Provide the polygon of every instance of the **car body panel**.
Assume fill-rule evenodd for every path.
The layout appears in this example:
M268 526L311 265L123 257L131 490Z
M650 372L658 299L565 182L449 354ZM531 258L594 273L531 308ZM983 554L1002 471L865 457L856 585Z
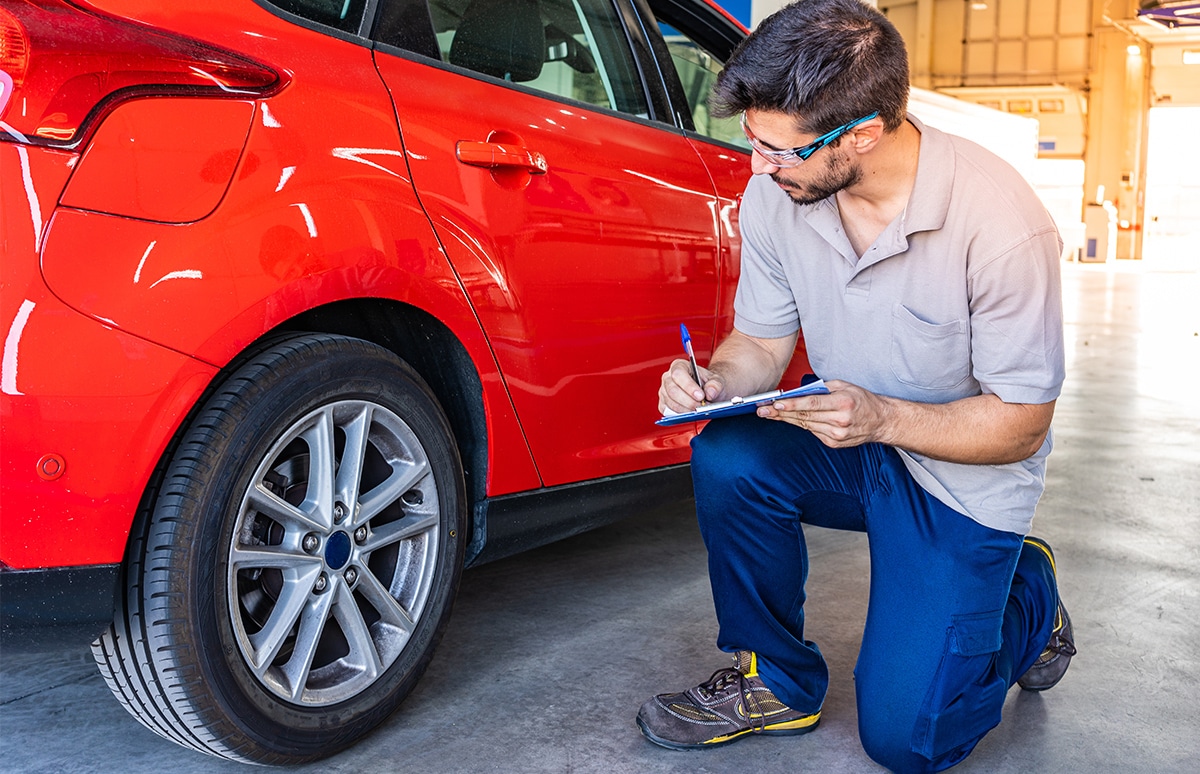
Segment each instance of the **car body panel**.
M140 99L118 105L106 118L89 143L78 167L60 201L63 205L144 220L179 223L198 220L212 213L225 193L237 165L256 108L253 100L175 99Z
M68 308L44 286L35 261L12 259L32 242L32 232L23 221L40 206L20 207L6 177L4 216L5 275L0 311L4 332L3 362L0 371L0 469L4 484L0 523L0 562L15 569L120 562L129 528L150 473L170 440L171 432L200 395L218 369L119 330ZM1 157L8 163L21 149L0 145ZM30 157L47 155L35 150Z

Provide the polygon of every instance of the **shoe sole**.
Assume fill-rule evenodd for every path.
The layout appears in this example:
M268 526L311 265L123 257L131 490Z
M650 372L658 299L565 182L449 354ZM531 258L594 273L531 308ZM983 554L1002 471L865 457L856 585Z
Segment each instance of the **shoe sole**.
M665 748L675 750L689 750L710 749L734 742L749 734L755 734L771 736L795 736L809 733L820 724L820 712L815 714L780 723L769 724L759 731L752 727L716 737L700 743L684 743L667 740L657 736L647 727L640 716L637 719L638 726L646 738L653 743Z

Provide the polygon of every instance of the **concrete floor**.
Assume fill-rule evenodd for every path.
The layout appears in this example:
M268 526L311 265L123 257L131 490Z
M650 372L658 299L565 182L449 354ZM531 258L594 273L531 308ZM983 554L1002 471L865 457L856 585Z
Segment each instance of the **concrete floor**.
M727 662L712 644L715 631L703 549L690 512L636 519L468 572L448 632L424 680L398 713L361 744L327 761L295 770L306 772L880 772L858 746L851 674L865 612L868 567L863 537L814 529L808 532L813 559L806 629L830 661L832 680L821 727L809 736L750 739L709 752L681 753L658 749L642 739L632 720L641 702L653 693L691 686ZM1003 722L956 772L1200 772L1200 273L1123 262L1115 266L1065 265L1068 381L1057 411L1049 484L1034 527L1057 551L1064 598L1072 615L1081 652L1061 685L1044 694L1010 693ZM183 750L155 736L127 716L105 688L86 651L50 646L40 654L6 651L0 664L0 770L17 772L241 772L246 768Z

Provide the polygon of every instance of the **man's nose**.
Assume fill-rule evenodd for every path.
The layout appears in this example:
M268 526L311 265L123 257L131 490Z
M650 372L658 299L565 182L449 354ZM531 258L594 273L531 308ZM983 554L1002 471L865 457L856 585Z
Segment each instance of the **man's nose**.
M751 155L751 160L752 172L755 174L769 174L781 168L772 163L755 150Z

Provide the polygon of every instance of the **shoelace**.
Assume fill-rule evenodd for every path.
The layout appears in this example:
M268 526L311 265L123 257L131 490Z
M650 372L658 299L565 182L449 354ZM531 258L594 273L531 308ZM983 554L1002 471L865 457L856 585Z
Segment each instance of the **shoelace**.
M765 730L766 724L766 716L757 697L755 696L750 683L744 674L736 667L719 669L706 681L697 686L701 692L709 696L723 692L736 682L739 692L742 696L747 718L750 722L753 733L759 733Z

